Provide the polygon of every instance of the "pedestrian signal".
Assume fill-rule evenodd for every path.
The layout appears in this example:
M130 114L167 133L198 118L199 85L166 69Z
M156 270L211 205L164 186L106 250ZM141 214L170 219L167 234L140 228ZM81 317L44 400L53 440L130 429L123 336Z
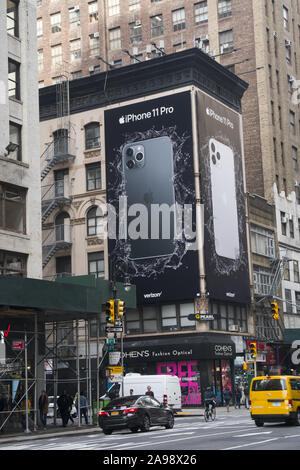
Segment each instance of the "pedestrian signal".
M110 324L114 324L115 320L115 315L114 300L110 300L106 302L106 322Z
M272 314L272 318L276 320L279 320L279 314L278 303L276 302L271 302Z
M257 347L256 342L250 342L250 356L252 360L256 361L257 357Z

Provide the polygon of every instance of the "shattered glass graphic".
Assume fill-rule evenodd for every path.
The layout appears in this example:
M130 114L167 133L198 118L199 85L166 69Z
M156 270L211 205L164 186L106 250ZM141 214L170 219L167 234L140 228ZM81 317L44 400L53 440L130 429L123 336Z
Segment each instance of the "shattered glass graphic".
M195 191L190 179L191 165L193 165L192 155L188 153L184 152L184 144L193 137L185 133L179 136L176 126L170 127L163 127L159 130L153 127L144 132L138 132L124 135L123 144L118 148L114 149L114 157L113 162L108 163L109 181L114 181L114 187L110 191L110 204L116 209L117 221L119 218L119 225L126 224L126 214L119 212L119 207L120 197L125 196L125 181L123 172L122 157L122 153L125 146L136 142L160 137L167 136L171 139L173 146L174 175L173 180L176 204L183 208L185 204L191 205L195 200ZM140 278L150 278L155 279L168 270L176 270L184 265L183 260L187 252L191 247L191 242L194 245L195 240L188 240L186 234L192 233L195 229L192 219L190 227L185 226L185 230L181 229L181 233L177 233L177 237L174 241L174 250L170 255L140 260L134 260L130 258L130 244L124 239L117 237L114 247L110 254L114 269L116 279L123 279L125 272L129 279ZM108 225L110 225L110 218L108 218Z
M213 269L219 274L229 276L237 272L242 268L248 266L248 258L246 246L242 241L244 239L246 227L245 220L245 212L244 195L243 178L242 159L240 154L240 150L235 148L231 140L220 132L215 134L214 138L232 149L234 156L235 179L236 185L236 193L239 237L240 241L240 248L239 257L235 260L221 257L216 253L215 246L213 211L213 206L211 184L210 159L209 154L209 141L211 136L208 137L205 143L201 148L201 156L203 172L201 176L202 191L205 191L206 197L205 204L206 208L205 212L206 214L205 223L206 235L211 246L211 252L212 256L210 262Z

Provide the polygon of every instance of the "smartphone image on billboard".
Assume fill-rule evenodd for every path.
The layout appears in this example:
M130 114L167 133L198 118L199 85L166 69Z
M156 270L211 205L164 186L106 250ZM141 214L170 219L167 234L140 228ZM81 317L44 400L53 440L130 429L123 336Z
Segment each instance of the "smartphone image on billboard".
M211 184L214 234L215 246L215 250L218 256L224 257L234 260L238 259L240 254L239 234L236 191L234 158L233 149L211 137L209 144L209 156L210 162Z
M147 238L132 238L128 232L127 236L127 242L130 246L130 259L136 260L168 256L174 252L175 226L175 200L174 177L173 146L171 140L168 135L131 143L125 145L122 152L122 159L124 179L128 210L135 204L143 205L147 214L144 228L148 235ZM155 212L160 205L167 211L158 213L158 217L153 217L153 209ZM136 217L128 215L127 228Z

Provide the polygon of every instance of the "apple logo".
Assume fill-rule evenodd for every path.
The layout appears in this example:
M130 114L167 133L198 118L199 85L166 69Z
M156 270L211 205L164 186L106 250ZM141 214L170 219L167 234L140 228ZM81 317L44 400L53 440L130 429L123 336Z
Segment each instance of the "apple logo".
M123 116L122 115L119 119L119 123L122 124L126 123L125 122L125 117Z

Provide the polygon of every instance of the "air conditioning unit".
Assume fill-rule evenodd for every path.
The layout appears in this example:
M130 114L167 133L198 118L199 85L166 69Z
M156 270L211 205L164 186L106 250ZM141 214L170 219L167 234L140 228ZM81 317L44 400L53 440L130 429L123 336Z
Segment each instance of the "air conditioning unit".
M147 54L151 54L152 52L152 46L153 45L150 44L146 45L146 52Z
M281 222L283 223L287 223L288 222L288 218L286 216L282 216L281 218Z
M95 38L99 37L99 32L95 32L93 36Z
M160 40L159 43L159 48L164 49L164 40Z
M90 72L94 71L94 66L90 66L89 69Z
M285 44L287 47L291 47L292 45L292 41L288 40L285 40Z
M273 34L274 38L277 39L278 35L276 31L274 31Z
M140 26L141 24L141 20L136 20L135 23L136 26Z
M74 11L79 11L80 9L79 5L75 5L77 6L74 6Z
M239 325L230 325L229 327L229 331L234 332L240 332L240 328Z
M227 42L225 45L224 43L221 47L221 51L222 55L229 47L229 45Z
M132 52L133 56L139 55L138 54L138 48L139 47L135 46L132 48Z

